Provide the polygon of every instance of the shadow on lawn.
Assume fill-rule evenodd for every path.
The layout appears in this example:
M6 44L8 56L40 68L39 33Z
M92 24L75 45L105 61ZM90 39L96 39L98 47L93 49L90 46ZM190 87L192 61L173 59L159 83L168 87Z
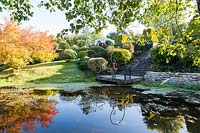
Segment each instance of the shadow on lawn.
M42 67L53 66L66 63L67 62L63 60L61 61L57 61L45 63L42 63L30 65L24 67L23 69L28 69Z

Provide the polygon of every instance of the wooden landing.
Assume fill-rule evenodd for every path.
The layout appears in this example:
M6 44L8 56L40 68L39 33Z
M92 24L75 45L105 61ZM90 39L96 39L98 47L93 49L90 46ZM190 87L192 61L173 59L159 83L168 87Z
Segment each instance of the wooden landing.
M131 76L126 76L126 79L124 79L124 75L98 75L96 78L96 80L110 83L122 84L126 84L135 83L143 80L144 78L140 76L133 76L129 77Z

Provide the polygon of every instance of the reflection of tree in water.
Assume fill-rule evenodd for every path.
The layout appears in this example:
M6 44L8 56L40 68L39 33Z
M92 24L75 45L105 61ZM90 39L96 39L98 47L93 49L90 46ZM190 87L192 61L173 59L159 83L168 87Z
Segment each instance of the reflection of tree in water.
M179 115L172 117L163 116L151 114L152 112L150 113L150 117L144 117L144 120L146 124L148 129L155 130L156 130L160 133L179 133L181 128L183 128L184 121L184 117L180 115Z
M47 128L50 126L47 124L52 122L52 120L53 116L57 114L57 111L55 107L56 103L54 100L48 100L46 96L28 95L24 95L26 94L21 95L16 93L11 96L8 95L10 94L4 95L0 95L0 109L1 107L0 114L0 132L12 132L19 133L22 131L20 130L32 131L36 128L37 124L42 124L40 125Z
M79 104L84 114L88 114L92 112L96 112L97 110L101 110L107 101L109 103L111 108L112 108L114 104L121 112L124 109L125 105L129 105L133 103L134 101L134 96L133 89L132 89L129 87L92 87L87 91L86 92L80 91L69 92L65 91L61 91L61 98L68 101L69 100L77 98L79 96L81 96L81 100L80 100Z
M76 98L81 97L80 102L79 100L79 105L81 108L84 114L86 114L86 115L92 112L95 112L104 108L105 103L109 103L112 110L110 113L110 120L112 124L116 125L122 122L125 116L125 106L127 106L133 103L134 101L134 96L133 89L132 89L129 87L123 87L125 88L119 87L120 88L114 87L116 88L110 87L103 87L99 88L93 87L95 88L90 88L89 90L85 92L81 91L67 92L69 91L62 91L60 92L61 96L61 99L64 100L71 101L71 100ZM114 116L117 117L117 120L114 119Z
M69 101L73 96L73 99L79 98L78 102L84 114L88 114L92 112L95 112L104 108L105 103L110 105L112 112L109 113L116 116L118 122L124 117L123 114L127 107L131 107L135 103L140 104L142 111L142 115L144 116L144 120L148 128L152 130L156 130L162 133L175 133L179 132L181 128L183 128L185 122L189 131L196 133L195 131L199 131L197 127L199 127L199 116L200 111L197 110L197 106L192 105L185 102L184 98L178 97L166 97L162 95L150 94L145 94L140 92L142 91L135 89L130 88L132 87L118 87L91 87L89 90L80 92L64 92L60 95L64 97L66 96ZM193 117L198 118L198 120L193 123L188 123L188 118L182 116L188 115ZM118 112L115 114L116 110Z
M192 133L199 133L200 131L200 120L198 121L192 122L186 121L186 125L189 132Z

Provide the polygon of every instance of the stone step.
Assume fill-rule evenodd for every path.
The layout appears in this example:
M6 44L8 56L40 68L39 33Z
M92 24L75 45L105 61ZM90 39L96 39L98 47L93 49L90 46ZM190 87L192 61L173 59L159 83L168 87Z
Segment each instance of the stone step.
M144 76L146 72L146 71L150 70L148 69L152 63L152 58L151 60L150 55L149 53L151 52L147 51L149 52L146 52L136 57L130 62L129 67L131 66L131 75L142 76ZM126 73L128 75L130 74L129 70L130 68L125 69L127 70L121 69L121 72L119 73L123 73L121 74Z

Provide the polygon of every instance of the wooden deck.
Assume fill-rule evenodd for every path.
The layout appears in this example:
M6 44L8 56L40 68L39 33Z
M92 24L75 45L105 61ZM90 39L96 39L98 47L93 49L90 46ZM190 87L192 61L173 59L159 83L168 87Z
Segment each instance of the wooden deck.
M98 75L96 78L96 80L110 83L123 84L128 84L138 82L143 80L144 78L140 76L128 76L127 74L126 79L124 75Z

